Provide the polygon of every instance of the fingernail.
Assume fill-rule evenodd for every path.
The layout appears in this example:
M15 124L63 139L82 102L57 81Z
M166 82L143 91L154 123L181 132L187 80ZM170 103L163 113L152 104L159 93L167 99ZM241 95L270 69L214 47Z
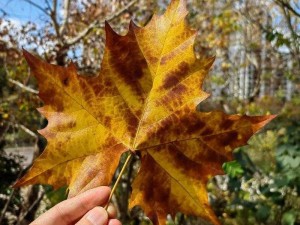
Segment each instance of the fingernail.
M115 218L117 214L116 209L116 208L111 204L110 203L107 209L108 217L111 218Z
M105 209L101 207L95 207L89 212L86 218L94 225L104 225L106 224L108 219L108 215Z

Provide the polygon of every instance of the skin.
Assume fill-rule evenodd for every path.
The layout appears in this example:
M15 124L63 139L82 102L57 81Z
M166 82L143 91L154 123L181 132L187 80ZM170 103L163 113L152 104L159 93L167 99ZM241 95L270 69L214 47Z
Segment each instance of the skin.
M96 188L87 191L75 197L66 200L58 204L43 214L29 225L121 225L121 222L119 220L115 219L116 215L116 211L114 207L110 205L107 210L103 209L107 202L111 191L109 187L104 186Z

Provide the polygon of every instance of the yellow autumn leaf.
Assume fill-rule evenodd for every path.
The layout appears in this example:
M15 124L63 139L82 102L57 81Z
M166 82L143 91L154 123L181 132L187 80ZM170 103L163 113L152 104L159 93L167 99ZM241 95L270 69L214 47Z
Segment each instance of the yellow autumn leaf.
M48 119L48 126L39 132L46 137L48 142L47 147L43 153L34 163L30 171L17 182L16 186L38 183L47 183L56 187L69 185L69 197L100 185L109 185L122 153L128 151L139 152L141 156L142 166L133 184L133 190L129 206L141 205L154 224L164 224L168 213L172 215L179 211L202 217L218 225L218 220L209 205L206 189L206 183L209 178L217 174L222 174L222 164L232 159L233 149L246 143L250 136L271 120L273 116L252 117L235 115L227 115L221 112L197 112L195 107L209 95L201 89L204 80L215 58L199 60L195 57L193 48L196 32L188 28L185 19L187 12L184 0L173 0L164 15L155 15L146 27L140 28L131 21L127 35L119 36L106 23L106 47L100 73L97 77L79 76L74 66L61 67L45 63L25 51L24 55L39 84L40 97L46 105L38 110Z

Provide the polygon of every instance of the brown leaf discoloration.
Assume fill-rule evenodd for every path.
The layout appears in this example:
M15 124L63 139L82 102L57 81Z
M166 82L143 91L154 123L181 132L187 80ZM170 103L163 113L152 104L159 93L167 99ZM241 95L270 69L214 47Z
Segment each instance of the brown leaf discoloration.
M67 77L63 79L63 83L65 86L69 86L68 85L70 81L68 77Z
M173 71L172 71L167 74L162 86L162 88L167 89L168 89L174 86L181 80L184 75L186 75L189 69L189 64L185 62L181 62L178 66L178 68Z

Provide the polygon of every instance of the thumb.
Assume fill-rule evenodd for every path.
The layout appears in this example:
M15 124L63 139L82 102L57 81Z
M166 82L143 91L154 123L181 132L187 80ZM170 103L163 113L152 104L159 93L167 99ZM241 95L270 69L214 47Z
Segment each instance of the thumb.
M87 213L85 215L81 220L76 223L76 225L106 225L108 222L108 214L106 210L104 208L100 207L95 207Z

